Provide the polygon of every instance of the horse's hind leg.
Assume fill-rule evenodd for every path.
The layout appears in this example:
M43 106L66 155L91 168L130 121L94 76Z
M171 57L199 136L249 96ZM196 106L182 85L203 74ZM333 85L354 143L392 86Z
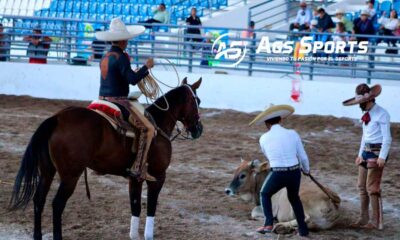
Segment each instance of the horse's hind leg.
M62 230L61 221L62 223L61 217L67 201L73 193L77 183L79 179L79 175L78 177L76 177L65 179L61 179L61 182L59 188L55 197L52 204L53 206L53 239L56 240L61 240L62 238Z
M48 170L44 176L43 174L40 178L38 187L35 193L33 201L34 203L34 234L33 236L34 240L41 240L42 238L41 225L41 218L47 195L49 190L55 174L55 170L53 166L52 169Z

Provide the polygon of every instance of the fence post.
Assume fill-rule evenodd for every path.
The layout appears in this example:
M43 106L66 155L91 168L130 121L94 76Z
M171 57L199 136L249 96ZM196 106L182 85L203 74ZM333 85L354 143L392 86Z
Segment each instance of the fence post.
M188 68L188 72L191 73L192 71L193 65L192 67L193 61L193 53L192 49L189 49L189 57Z
M375 47L371 47L373 48L370 48L370 53L368 56L368 62L369 60L368 64L367 77L367 84L370 84L371 83L372 71L371 69L374 69L375 65L374 63L375 59L375 56L370 54L375 54Z
M134 41L135 49L135 57L136 67L139 68L139 57L138 48L138 44L136 40Z
M313 79L313 74L314 66L313 68L314 62L314 60L312 56L311 59L309 69L309 80L312 81Z

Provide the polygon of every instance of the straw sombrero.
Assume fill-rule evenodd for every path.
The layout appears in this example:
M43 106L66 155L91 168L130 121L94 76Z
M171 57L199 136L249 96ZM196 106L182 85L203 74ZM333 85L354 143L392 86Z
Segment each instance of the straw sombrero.
M363 103L371 100L379 96L382 90L382 87L378 84L371 87L364 83L357 86L356 91L356 96L347 100L343 101L343 105L345 106L349 106Z
M95 35L98 40L105 41L118 41L127 40L139 35L140 35L145 31L145 27L136 25L128 26L126 26L120 18L114 18L113 20L112 18L110 25L109 30L96 32Z
M289 116L295 111L293 107L288 105L275 105L271 106L254 118L249 124L249 126L253 125L254 124L259 124L264 122L267 120L277 117L285 118Z

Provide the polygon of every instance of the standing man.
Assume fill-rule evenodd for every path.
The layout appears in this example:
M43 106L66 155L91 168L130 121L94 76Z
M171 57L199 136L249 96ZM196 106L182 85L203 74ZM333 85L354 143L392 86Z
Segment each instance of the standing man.
M42 64L46 64L47 62L47 57L52 39L49 37L42 34L42 29L38 26L33 29L33 35L24 37L23 40L29 43L28 47L27 54L29 57L29 63Z
M193 7L191 10L191 12L190 16L186 19L186 23L188 26L186 33L188 34L195 35L186 39L189 41L198 42L202 42L203 40L201 36L201 31L199 27L202 25L200 18L197 15L197 9Z
M282 120L289 116L294 112L294 108L288 105L276 105L267 109L256 117L250 124L259 123L264 123L269 131L263 134L259 141L262 151L268 160L271 168L270 172L262 186L260 194L261 202L265 217L265 221L264 226L257 229L257 232L264 234L273 231L273 217L271 197L282 188L286 188L289 201L293 209L298 225L299 236L307 236L309 233L308 228L305 222L305 217L302 203L299 196L299 191L301 179L301 169L306 175L310 174L308 157L305 151L300 137L295 130L283 128L280 124Z
M128 44L128 40L143 33L146 29L142 26L126 26L119 17L111 20L109 31L104 31L96 32L96 38L101 41L112 42L111 48L102 59L100 63L101 76L100 77L100 87L99 98L117 104L120 108L124 116L129 116L127 120L136 128L139 130L139 144L136 157L132 166L133 171L127 170L128 174L141 180L156 181L155 178L147 173L147 156L150 145L155 133L155 128L139 110L133 105L131 105L128 99L129 89L129 85L135 85L148 75L149 71L154 65L153 59L147 59L146 64L140 68L137 72L132 71L128 55L125 51Z
M390 122L390 116L384 108L375 103L375 98L380 94L382 89L380 85L376 85L370 88L367 84L359 84L356 89L356 96L343 102L344 107L358 104L363 112L365 112L361 119L363 123L362 125L363 131L360 148L355 162L358 167L358 187L360 194L361 208L360 217L357 222L350 225L353 227L358 227L383 230L383 223L382 206L380 185L384 166L387 160L391 143ZM370 202L372 210L372 218L369 217L369 206Z

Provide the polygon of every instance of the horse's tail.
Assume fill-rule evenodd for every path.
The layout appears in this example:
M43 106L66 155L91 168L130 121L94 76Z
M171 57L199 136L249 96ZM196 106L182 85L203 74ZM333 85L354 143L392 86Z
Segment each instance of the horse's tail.
M51 162L51 158L50 158L48 141L56 126L57 120L55 116L47 119L43 122L41 124L33 135L27 147L21 162L20 168L16 177L12 195L8 208L11 211L23 208L26 208L29 202L32 198L37 188L40 179L39 166L40 162Z

